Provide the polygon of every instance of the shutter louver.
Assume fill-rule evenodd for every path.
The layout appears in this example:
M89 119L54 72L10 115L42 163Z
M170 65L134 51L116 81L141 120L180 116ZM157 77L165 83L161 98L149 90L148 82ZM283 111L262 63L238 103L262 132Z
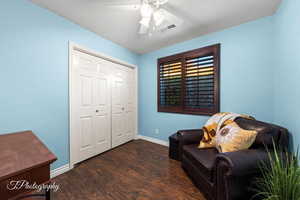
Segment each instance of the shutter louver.
M169 107L180 106L181 104L181 93L182 89L181 85L182 79L182 63L177 61L177 62L170 63L166 64L162 64L160 67L160 97L160 105L164 107Z
M202 56L194 58L186 59L185 64L185 68L186 72L185 77L185 92L184 105L186 109L196 110L201 109L211 109L214 105L214 57L211 53L211 55Z
M219 106L220 102L219 97L219 76L220 54L220 44L210 46L182 53L158 59L158 100L158 112L168 112L189 114L212 115L220 111Z

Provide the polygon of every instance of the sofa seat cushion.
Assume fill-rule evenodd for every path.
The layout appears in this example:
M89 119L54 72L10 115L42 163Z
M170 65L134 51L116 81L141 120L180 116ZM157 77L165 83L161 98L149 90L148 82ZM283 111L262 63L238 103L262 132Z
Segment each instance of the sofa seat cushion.
M212 181L213 175L214 165L216 156L218 153L217 149L215 148L205 148L201 149L196 146L198 145L185 145L183 148L183 152L184 156L192 162L194 166L198 168L203 175L207 176L207 180Z

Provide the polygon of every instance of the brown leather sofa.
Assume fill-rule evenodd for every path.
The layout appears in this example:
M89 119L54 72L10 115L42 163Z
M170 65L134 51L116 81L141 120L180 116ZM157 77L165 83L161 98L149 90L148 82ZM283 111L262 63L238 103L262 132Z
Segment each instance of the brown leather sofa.
M201 149L197 147L202 137L203 133L201 129L197 130L182 130L177 132L179 143L179 160L181 160L183 168L196 185L208 200L248 200L253 195L251 191L252 184L255 177L259 176L260 172L259 168L261 161L268 161L268 156L266 147L272 150L273 145L273 141L282 148L287 149L289 146L289 135L287 129L260 121L239 118L235 120L241 128L258 131L257 137L253 145L248 149L235 152L225 153L219 153L215 148Z

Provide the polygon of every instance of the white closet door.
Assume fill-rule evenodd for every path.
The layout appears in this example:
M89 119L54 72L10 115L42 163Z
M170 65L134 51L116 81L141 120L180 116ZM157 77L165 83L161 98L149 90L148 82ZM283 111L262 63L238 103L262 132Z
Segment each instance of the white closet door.
M80 95L78 99L79 101L79 115L77 120L78 120L77 124L78 128L77 130L79 142L79 161L86 159L93 156L94 154L95 148L94 144L93 121L94 116L93 95L92 87L94 79L93 81L93 75L94 74L81 72L78 77L79 81L79 95Z
M73 94L74 108L73 106L74 114L74 126L76 127L74 131L76 139L76 143L75 145L78 151L76 158L76 162L80 162L105 151L111 148L111 129L110 120L111 116L110 103L110 90L109 75L100 71L103 67L97 58L79 52L74 55L74 61L73 59L74 66L73 71L75 75L75 79L73 82L74 86Z
M127 77L126 82L126 88L127 98L125 99L126 103L125 109L126 117L126 124L125 122L126 129L127 141L133 140L135 135L135 123L136 125L135 118L135 114L136 106L135 108L136 103L135 94L136 89L135 86L135 74L133 69L129 68L127 68L126 73Z
M95 143L96 141L95 148L95 153L96 155L108 150L111 148L111 89L109 77L109 73L107 69L107 64L106 66L104 61L103 63L100 59L98 64L100 72L95 78L94 86L95 110L94 125Z
M134 99L134 94L132 93L133 89L133 70L122 66L115 65L114 68L112 84L112 148L122 144L126 143L134 138L134 110L133 105L134 103L132 99Z
M76 50L72 49L72 56L70 72L70 98L71 103L70 116L70 126L71 164L75 164L82 161L125 143L133 139L136 131L136 83L135 70Z
M112 66L114 66L113 70L112 81L112 147L115 147L122 144L126 142L126 137L125 122L125 100L126 90L125 92L126 86L125 73L121 70L115 65Z

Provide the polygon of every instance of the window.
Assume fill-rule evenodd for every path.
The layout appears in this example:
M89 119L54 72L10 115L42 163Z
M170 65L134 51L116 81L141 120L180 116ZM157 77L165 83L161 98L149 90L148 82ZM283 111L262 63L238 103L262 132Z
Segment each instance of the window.
M219 112L219 82L220 48L220 44L210 46L182 53L158 59L158 112L167 112L188 114L207 115L212 115Z

